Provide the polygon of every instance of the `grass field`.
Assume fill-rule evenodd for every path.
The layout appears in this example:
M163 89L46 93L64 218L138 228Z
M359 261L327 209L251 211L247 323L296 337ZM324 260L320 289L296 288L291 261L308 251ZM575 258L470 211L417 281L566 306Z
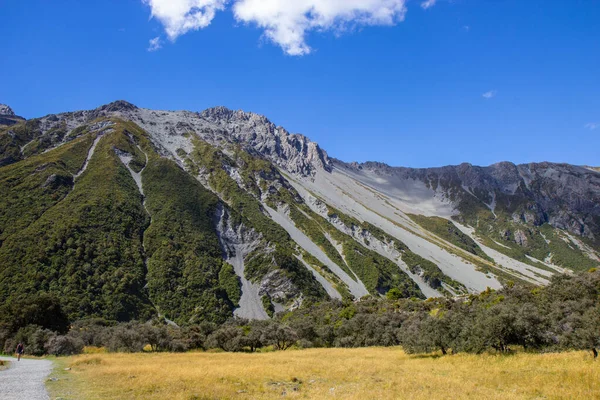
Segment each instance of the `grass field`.
M589 353L579 352L555 354L476 355L432 356L408 356L398 348L367 348L363 349L318 349L254 354L214 353L158 354L90 354L57 360L57 367L51 376L59 380L47 382L52 398L79 399L271 399L286 397L311 399L332 398L357 399L457 399L470 398L487 399L600 399L600 361L594 361Z

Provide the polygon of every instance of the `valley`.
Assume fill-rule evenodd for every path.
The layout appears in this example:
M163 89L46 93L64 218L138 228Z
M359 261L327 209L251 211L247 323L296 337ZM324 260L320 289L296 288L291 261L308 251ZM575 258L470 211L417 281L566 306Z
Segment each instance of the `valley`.
M254 354L209 353L165 354L93 354L61 359L52 377L58 380L47 384L52 397L96 399L162 399L166 397L174 399L207 398L274 399L283 397L321 399L329 398L360 399L368 398L393 399L409 397L415 399L447 399L450 393L452 398L529 399L534 397L549 398L591 399L598 397L600 372L589 355L579 352L556 354L516 354L509 357L489 355L457 355L445 358L435 356L409 356L397 348L369 348L365 349L320 349Z

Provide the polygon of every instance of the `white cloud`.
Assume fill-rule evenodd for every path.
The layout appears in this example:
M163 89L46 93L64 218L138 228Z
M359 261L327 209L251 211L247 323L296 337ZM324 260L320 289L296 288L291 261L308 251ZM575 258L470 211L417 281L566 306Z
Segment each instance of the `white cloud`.
M470 30L470 26L468 25L464 25L463 28L464 31L469 32Z
M428 9L434 6L435 5L437 0L426 0L421 3L421 7L424 9Z
M496 96L497 95L497 91L496 90L492 90L482 94L482 97L486 99L490 99Z
M264 30L264 37L282 48L288 55L303 55L311 53L311 48L306 42L306 35L311 32L332 31L337 34L362 26L383 25L394 25L404 20L406 12L406 3L410 0L141 0L150 7L152 17L157 19L164 27L167 37L173 41L178 37L190 31L202 29L210 25L218 11L223 11L229 3L235 18L238 22L255 25ZM425 0L420 4L424 9L435 5L436 0Z
M594 130L598 128L600 128L600 123L589 123L584 126L584 127L590 130Z
M242 0L236 0L233 9L235 17L240 22L255 24L265 30L265 37L281 47L288 55L303 55L311 53L311 49L306 42L306 34L311 31L324 31L331 30L340 32L360 26L375 25L392 25L404 20L406 9L405 5L406 0Z
M141 0L151 8L152 17L158 19L162 24L169 39L173 41L178 37L190 31L205 28L210 25L217 11L224 10L226 4L229 0Z
M163 47L162 46L162 45L160 37L156 37L150 40L149 41L149 46L147 50L150 52L153 52L158 50Z

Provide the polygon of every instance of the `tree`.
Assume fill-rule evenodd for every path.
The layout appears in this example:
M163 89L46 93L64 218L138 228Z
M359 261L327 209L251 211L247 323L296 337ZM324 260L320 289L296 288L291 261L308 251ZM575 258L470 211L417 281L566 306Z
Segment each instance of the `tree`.
M162 351L168 349L173 339L169 334L166 326L156 326L148 324L144 324L139 326L140 332L146 344L149 344L153 352Z
M29 325L34 325L64 334L68 331L70 323L68 318L61 306L60 300L54 295L46 293L39 293L39 294L25 297L10 301L0 306L0 325L5 325L12 334L20 329Z
M436 350L440 350L444 356L452 346L456 337L450 328L450 319L446 312L438 312L435 316L424 312L414 315L403 327L401 331L401 340L403 347L407 353L429 353Z
M280 325L277 323L271 323L264 329L262 338L265 344L273 345L277 350L286 350L295 344L298 339L298 335L293 329L288 326Z
M210 335L209 339L209 343L214 346L228 352L235 352L243 350L244 345L242 340L243 334L242 330L237 326L231 324L227 324L222 326Z
M268 323L264 321L252 321L249 325L245 326L244 335L242 339L242 343L244 346L249 348L252 353L264 345L263 338L263 331Z
M591 350L595 360L598 356L598 352L600 348L600 305L586 311L576 318L576 326L571 335L571 345L577 349L586 350Z
M403 294L401 290L397 288L391 288L386 294L386 298L389 300L398 300L402 298L403 298Z
M78 337L73 335L59 335L53 334L46 342L44 346L46 353L57 356L68 355L80 354L83 350L84 345L82 340Z

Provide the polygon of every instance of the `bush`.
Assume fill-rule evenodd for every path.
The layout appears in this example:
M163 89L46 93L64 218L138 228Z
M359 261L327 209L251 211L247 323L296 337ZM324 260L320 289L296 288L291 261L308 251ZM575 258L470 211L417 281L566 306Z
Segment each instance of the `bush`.
M58 356L62 356L73 355L82 353L84 345L83 341L81 338L70 335L52 335L45 344L44 348L47 355L48 354Z
M110 329L109 334L106 340L106 346L110 352L142 352L147 343L142 334L139 324L135 323L127 323L118 325Z
M107 320L100 318L91 318L93 319L81 320L74 323L71 328L70 334L78 336L83 342L84 346L103 347L106 345L110 335L110 327L115 326L117 322Z
M236 326L228 324L221 327L211 334L208 340L209 346L215 348L219 348L225 351L232 352L243 351L244 345L242 338L243 334L241 329Z
M24 344L24 353L29 355L40 356L45 355L45 350L44 346L47 341L54 333L49 330L36 325L28 325L28 326L21 328L12 339L6 340L4 348L4 352L11 354L15 352L17 344L20 342Z

